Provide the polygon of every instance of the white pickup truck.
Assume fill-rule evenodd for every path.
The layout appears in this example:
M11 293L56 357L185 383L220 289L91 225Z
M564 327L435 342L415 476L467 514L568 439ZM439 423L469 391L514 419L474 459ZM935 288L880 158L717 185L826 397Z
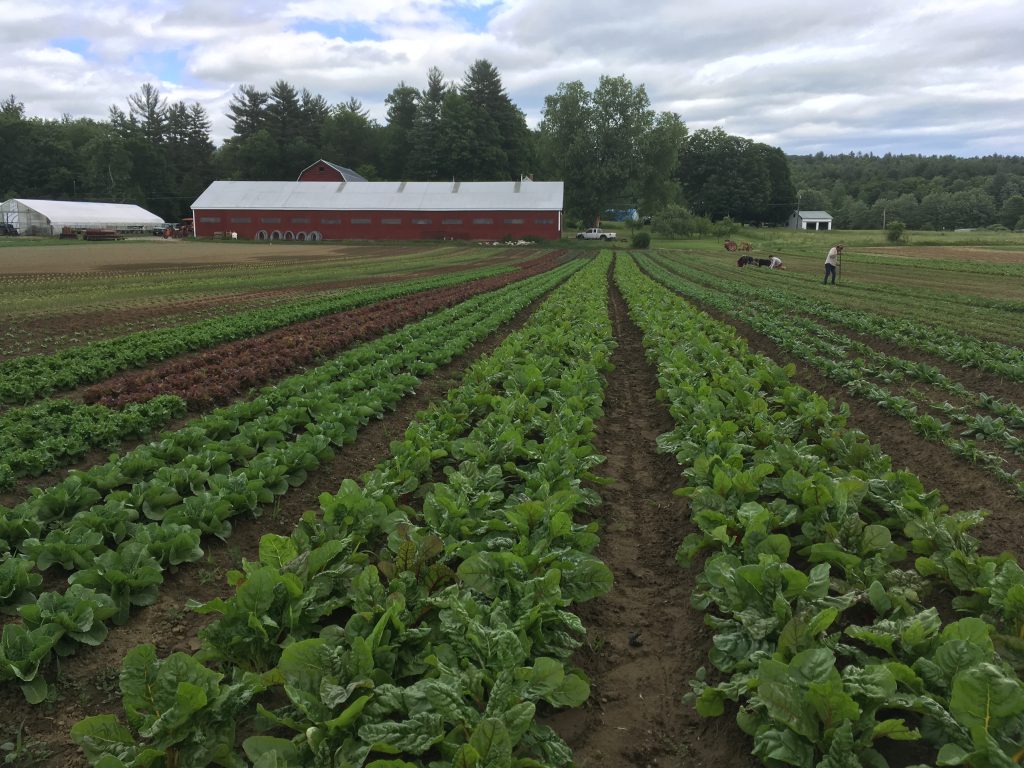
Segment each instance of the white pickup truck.
M595 240L593 239L607 240L616 239L617 234L616 232L608 231L596 227L594 228L589 228L576 234L576 239L582 239Z

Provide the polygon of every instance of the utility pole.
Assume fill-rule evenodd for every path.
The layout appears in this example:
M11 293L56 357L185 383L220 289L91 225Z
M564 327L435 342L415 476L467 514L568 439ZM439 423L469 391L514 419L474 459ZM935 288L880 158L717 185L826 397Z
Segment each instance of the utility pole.
M885 230L886 224L886 209L887 208L883 207L882 228L884 230Z

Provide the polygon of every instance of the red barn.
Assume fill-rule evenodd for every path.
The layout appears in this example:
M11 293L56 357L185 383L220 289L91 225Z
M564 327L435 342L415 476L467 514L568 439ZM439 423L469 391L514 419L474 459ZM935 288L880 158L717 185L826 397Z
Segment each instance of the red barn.
M358 179L358 174L321 160L303 171L299 181L215 181L192 205L196 237L211 237L219 233L236 232L239 238L261 240L379 239L386 240L457 239L482 240L561 239L563 182L536 182L529 180L494 182L372 182ZM356 177L339 181L347 173Z
M322 159L304 169L299 175L298 181L329 181L338 182L365 181L367 179L350 169Z

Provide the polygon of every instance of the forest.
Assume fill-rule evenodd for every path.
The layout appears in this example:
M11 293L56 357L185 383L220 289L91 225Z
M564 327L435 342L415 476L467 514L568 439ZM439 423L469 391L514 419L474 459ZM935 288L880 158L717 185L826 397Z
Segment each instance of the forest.
M875 155L789 156L777 148L714 128L689 131L682 115L652 109L645 87L622 76L603 76L592 91L579 81L564 82L546 98L541 122L533 129L505 89L499 71L483 58L473 63L458 81L434 67L421 87L399 82L386 97L383 124L358 99L332 104L323 96L280 79L267 91L244 83L234 92L227 112L233 131L218 147L212 138L210 115L201 103L171 102L150 82L109 108L106 121L65 115L57 120L30 116L16 93L0 102L0 198L61 199L136 203L171 222L188 214L190 205L214 179L286 180L320 157L350 167L371 180L488 180L509 179L564 180L566 220L572 225L594 222L608 208L635 208L647 215L683 212L701 221L729 219L752 225L781 225L795 209L830 211L838 228L874 229L896 220L912 230L1024 226L1024 157L971 158Z

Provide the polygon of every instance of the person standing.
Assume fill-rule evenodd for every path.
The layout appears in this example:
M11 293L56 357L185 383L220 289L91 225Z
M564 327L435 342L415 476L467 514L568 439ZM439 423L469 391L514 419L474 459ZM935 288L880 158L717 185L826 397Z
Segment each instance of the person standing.
M823 284L827 284L831 274L831 283L835 285L838 261L842 254L844 246L841 244L836 244L829 250L825 260L825 274Z

